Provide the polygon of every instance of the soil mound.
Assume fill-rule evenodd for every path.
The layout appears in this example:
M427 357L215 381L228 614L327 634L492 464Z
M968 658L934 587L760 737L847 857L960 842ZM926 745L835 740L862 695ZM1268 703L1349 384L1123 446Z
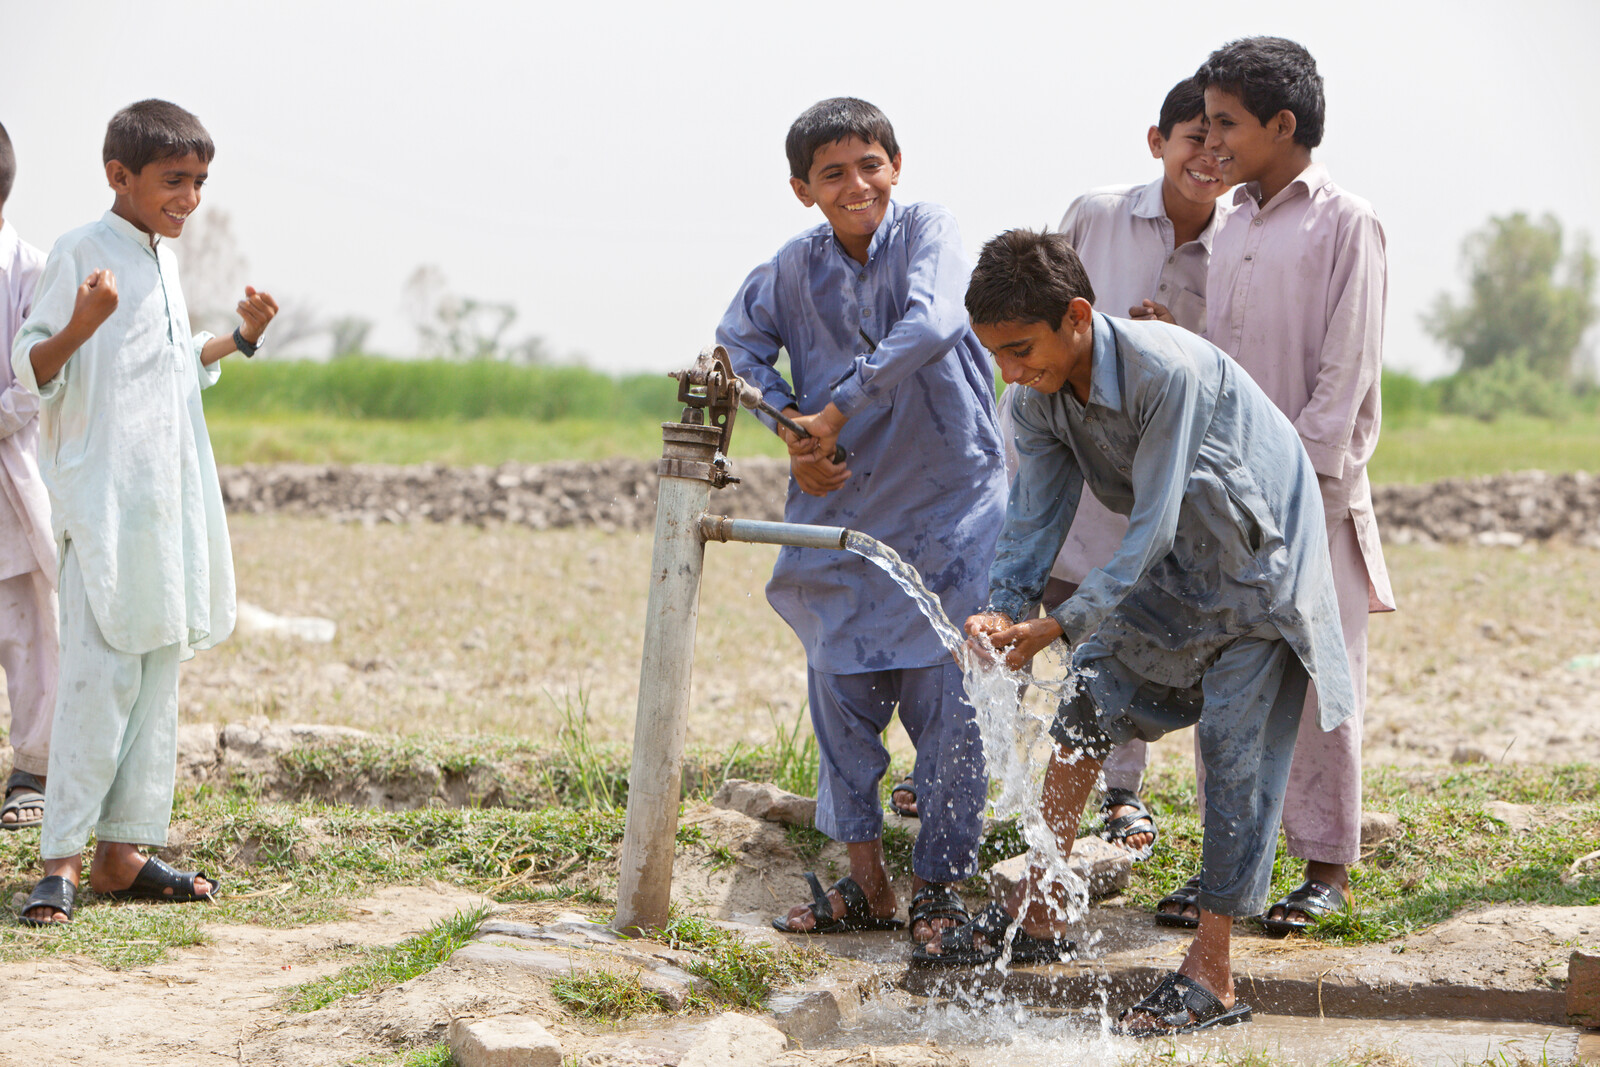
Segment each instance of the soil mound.
M656 483L655 460L612 459L607 461L465 467L360 465L247 465L222 469L223 493L229 510L254 513L283 512L365 523L429 521L478 525L507 522L539 529L581 526L611 530L648 528L654 521ZM1600 548L1600 478L1586 471L1559 475L1531 471L1473 479L1450 479L1424 485L1387 485L1374 487L1374 501L1384 538L1397 542L1517 544L1561 538ZM786 460L747 457L733 463L740 483L713 495L713 509L739 517L780 520L789 483Z

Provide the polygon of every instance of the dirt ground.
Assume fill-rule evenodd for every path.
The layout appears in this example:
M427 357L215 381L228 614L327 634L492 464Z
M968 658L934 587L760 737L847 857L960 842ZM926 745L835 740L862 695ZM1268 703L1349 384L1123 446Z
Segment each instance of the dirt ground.
M548 738L567 713L586 709L596 739L626 741L632 734L650 547L647 533L426 525L373 527L270 516L232 518L240 597L275 613L331 617L340 627L334 642L317 646L268 637L240 638L185 665L182 712L186 721L238 722L257 714L284 721L333 723L386 732L495 732ZM1491 760L1600 761L1600 551L1559 543L1538 547L1392 545L1386 550L1400 611L1372 618L1366 756L1369 764L1446 762L1459 750L1476 749ZM690 744L768 743L776 723L791 725L804 702L804 659L798 644L765 602L763 590L776 550L765 545L708 545L693 678ZM1184 759L1184 738L1157 747Z
M564 717L586 711L595 737L624 743L631 735L650 545L644 534L432 526L363 526L270 516L232 518L240 598L279 614L324 616L338 623L338 636L328 645L245 635L185 666L181 711L186 721L237 722L258 714L283 721L343 724L386 732L490 732L548 739ZM1369 764L1440 764L1463 759L1564 762L1600 760L1600 552L1558 544L1535 548L1393 546L1387 553L1402 611L1373 619L1366 754ZM164 964L119 973L73 958L0 967L7 1010L0 1018L0 1064L69 1062L100 1065L395 1062L393 1049L429 1036L403 1031L408 1011L435 1017L437 1005L405 1005L430 987L391 992L289 1026L272 1006L280 988L342 967L338 946L390 944L471 903L466 893L437 885L386 890L362 904L349 921L291 930L230 926L213 929L210 944L178 951ZM792 724L805 696L801 650L761 596L775 550L758 546L711 545L700 615L690 741L718 745L770 742L775 723ZM739 900L711 901L726 911L767 911L778 896L765 882L793 886L799 867L768 855ZM1188 760L1185 738L1158 745L1158 759ZM1505 951L1515 956L1518 938L1507 934ZM1549 966L1542 936L1537 965Z

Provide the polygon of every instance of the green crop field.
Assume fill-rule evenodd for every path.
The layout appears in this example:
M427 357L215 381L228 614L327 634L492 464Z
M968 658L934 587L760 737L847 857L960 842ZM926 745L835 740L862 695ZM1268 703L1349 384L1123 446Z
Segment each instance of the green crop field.
M518 366L488 362L454 363L352 357L329 362L231 363L218 385L205 392L206 412L218 460L226 465L251 462L496 464L657 456L660 451L659 423L679 416L674 382L661 373L616 377L582 367ZM1532 469L1560 472L1600 468L1600 415L1582 405L1565 419L1509 415L1490 422L1437 412L1437 389L1403 375L1385 375L1385 429L1370 471L1375 482L1419 482ZM748 413L736 423L733 456L783 456L781 443Z

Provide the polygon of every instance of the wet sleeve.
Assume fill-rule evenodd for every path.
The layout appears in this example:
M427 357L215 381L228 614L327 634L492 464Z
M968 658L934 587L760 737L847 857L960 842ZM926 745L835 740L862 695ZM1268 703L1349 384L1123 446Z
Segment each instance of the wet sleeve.
M1196 463L1211 408L1202 403L1203 386L1196 365L1187 359L1140 367L1130 363L1124 403L1140 432L1130 474L1135 499L1128 527L1111 561L1086 575L1075 594L1052 612L1071 644L1092 633L1154 565L1172 550L1185 489Z
M1047 398L1027 390L1015 390L1019 395L1012 405L1014 445L1019 464L1011 486L1006 515L991 572L989 608L1017 622L1031 615L1038 605L1051 570L1075 516L1085 480L1071 447L1046 425L1044 414Z
M1386 293L1385 236L1377 218L1365 211L1343 229L1329 286L1329 315L1310 399L1295 420L1295 428L1318 474L1333 479L1343 478L1355 427L1368 395L1379 386L1382 357L1382 335ZM1365 406L1374 415L1377 408Z
M776 368L778 356L784 344L780 329L777 301L779 261L775 258L757 267L750 273L724 315L716 331L716 341L727 349L735 374L759 389L765 401L780 410L796 404L792 388ZM758 413L757 417L771 427L770 417Z
M945 356L969 328L964 296L970 273L955 220L945 209L921 204L908 224L909 253L907 303L904 313L872 351L856 355L849 369L832 384L832 401L846 417L885 400L902 380Z

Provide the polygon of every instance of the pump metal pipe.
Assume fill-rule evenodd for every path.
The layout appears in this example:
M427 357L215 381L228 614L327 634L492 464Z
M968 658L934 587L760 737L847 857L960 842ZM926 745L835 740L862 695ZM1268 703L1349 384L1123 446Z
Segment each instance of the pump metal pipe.
M660 470L658 503L624 839L620 859L617 914L612 928L635 935L662 928L668 921L692 665L704 555L700 518L708 505L722 429L715 426L663 423L664 450Z
M700 529L704 540L723 542L731 541L840 550L845 548L846 538L849 532L846 528L731 518L706 514L700 517Z

